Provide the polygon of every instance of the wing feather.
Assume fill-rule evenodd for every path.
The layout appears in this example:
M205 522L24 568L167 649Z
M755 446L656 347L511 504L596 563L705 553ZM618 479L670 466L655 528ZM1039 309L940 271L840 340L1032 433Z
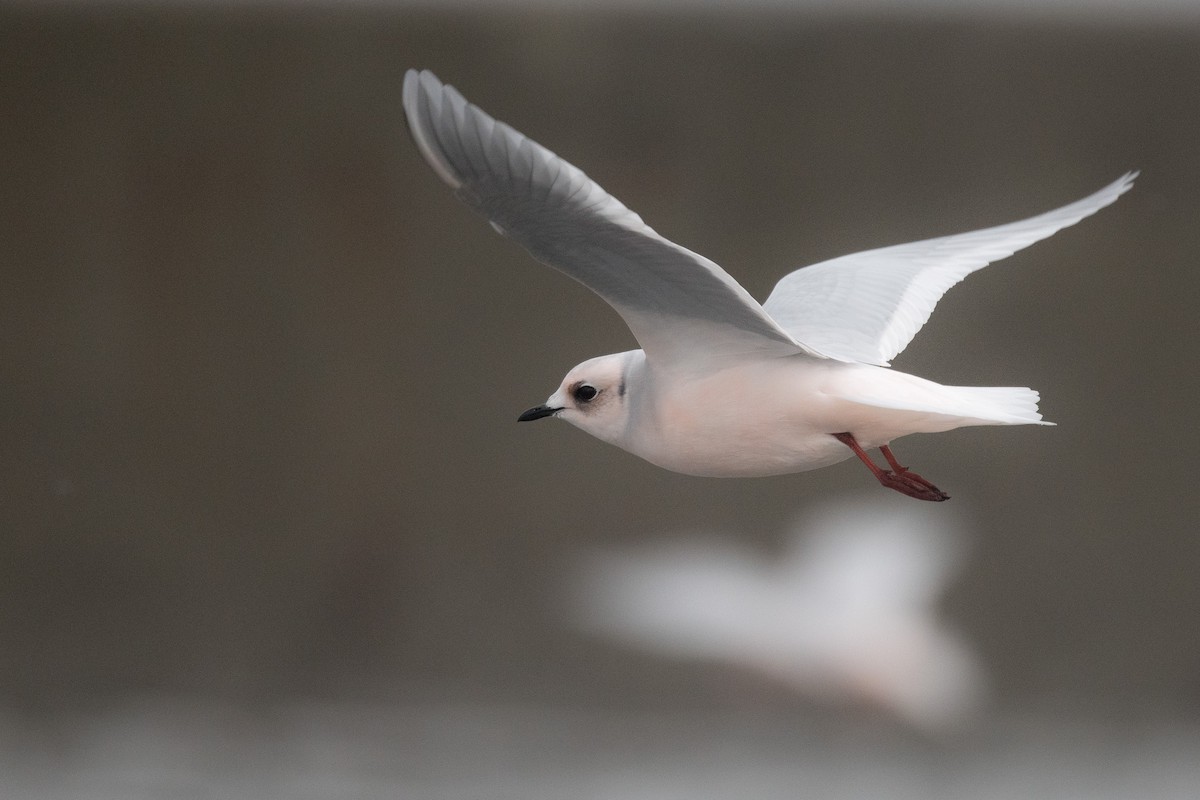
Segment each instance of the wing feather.
M805 352L730 275L711 261L661 237L632 212L575 167L475 106L429 72L409 71L404 82L403 103L414 140L423 157L463 201L485 215L497 230L521 244L538 260L561 271L593 290L617 310L646 352L648 362L662 368L702 369L731 354L785 355Z
M938 301L948 289L970 274L1089 216L1114 201L1131 187L1137 173L1132 171L1096 193L1068 205L1021 221L966 233L866 251L830 260L794 271L780 280L762 307L799 342L813 350L839 360L885 366L897 354L903 350L928 319Z

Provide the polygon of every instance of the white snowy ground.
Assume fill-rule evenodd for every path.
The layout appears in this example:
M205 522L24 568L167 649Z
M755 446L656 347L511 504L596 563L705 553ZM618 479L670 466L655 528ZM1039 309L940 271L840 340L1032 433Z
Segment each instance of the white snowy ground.
M1054 720L1006 719L968 735L935 742L898 729L867 725L819 725L807 715L773 712L765 717L729 714L633 715L522 707L295 705L250 712L157 699L94 715L31 721L10 714L0 719L0 796L9 800L130 800L180 798L235 800L327 800L381 798L468 800L660 800L846 798L949 800L1195 798L1200 790L1200 727L1158 723L1122 724L1120 729Z

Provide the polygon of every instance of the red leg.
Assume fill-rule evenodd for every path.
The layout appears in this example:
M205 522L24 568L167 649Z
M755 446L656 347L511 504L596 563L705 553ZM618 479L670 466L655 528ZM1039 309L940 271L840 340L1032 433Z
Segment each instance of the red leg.
M947 495L927 480L899 464L888 446L881 446L881 451L893 470L883 470L872 461L851 433L844 432L832 435L850 448L861 461L867 466L882 485L914 498L929 501L943 501L949 499Z
M888 445L882 445L879 449L887 461L894 471L899 472L907 471L906 467L900 465Z

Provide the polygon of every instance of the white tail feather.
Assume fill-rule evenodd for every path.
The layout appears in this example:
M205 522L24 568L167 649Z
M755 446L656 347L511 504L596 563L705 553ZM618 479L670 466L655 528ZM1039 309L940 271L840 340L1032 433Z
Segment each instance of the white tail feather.
M1040 397L1038 391L1025 387L974 387L946 386L946 390L959 398L965 416L998 424L1030 424L1053 425L1054 423L1043 420L1038 408Z

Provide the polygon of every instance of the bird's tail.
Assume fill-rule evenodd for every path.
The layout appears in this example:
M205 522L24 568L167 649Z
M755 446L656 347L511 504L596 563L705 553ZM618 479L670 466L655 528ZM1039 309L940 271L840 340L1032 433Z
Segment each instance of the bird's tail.
M1040 396L1038 392L1026 387L979 387L945 386L946 396L954 408L942 407L941 413L951 413L974 421L978 424L1029 424L1054 425L1043 419L1038 407Z
M1043 420L1038 410L1039 394L1028 387L981 387L947 386L904 373L873 367L862 367L857 370L844 370L832 394L854 403L901 412L909 432L936 432L969 425L1053 424Z

